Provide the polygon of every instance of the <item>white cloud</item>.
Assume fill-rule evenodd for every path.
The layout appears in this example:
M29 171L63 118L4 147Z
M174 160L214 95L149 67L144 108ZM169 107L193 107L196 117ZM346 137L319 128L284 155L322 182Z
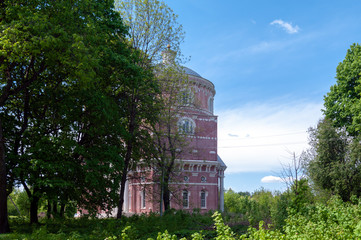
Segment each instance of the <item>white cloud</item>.
M279 19L280 20L275 20L269 24L274 25L276 24L280 26L290 34L293 34L298 33L299 29L300 30L298 26L293 26L291 23L285 22L284 21Z
M308 136L307 131L310 126L315 126L322 115L321 111L322 103L299 102L288 102L285 98L276 102L254 103L234 109L218 112L218 153L228 167L226 171L229 173L250 172L262 172L279 171L281 167L280 162L287 163L291 158L289 152L295 152L297 156L303 151L308 148ZM229 132L233 135L238 135L239 137L230 137Z
M263 183L271 183L282 182L282 179L280 177L274 176L266 176L262 178L261 181Z
M233 137L240 137L238 135L229 133L228 136Z

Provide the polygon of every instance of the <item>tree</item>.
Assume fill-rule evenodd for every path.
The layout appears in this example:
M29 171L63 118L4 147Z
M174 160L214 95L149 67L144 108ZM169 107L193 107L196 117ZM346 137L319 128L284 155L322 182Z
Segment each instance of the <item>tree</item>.
M153 134L153 142L156 148L154 152L154 182L160 182L160 212L162 213L164 204L164 211L170 209L170 197L171 193L177 199L179 189L170 189L170 181L176 182L180 180L178 174L182 166L182 162L177 162L182 153L186 152L191 139L187 136L193 133L193 129L179 126L179 117L185 114L184 109L186 106L193 105L194 103L188 92L190 88L187 76L182 72L182 68L173 61L158 66L157 76L160 86L162 95L160 96L162 108L157 122L150 127ZM175 54L169 48L165 54Z
M134 49L139 50L136 61L136 64L142 68L150 71L154 71L153 67L155 67L161 58L161 52L169 45L179 53L179 46L185 36L181 26L177 21L177 17L169 7L164 2L156 0L117 0L116 5L117 9L123 18L124 22L129 28L129 42ZM133 88L135 89L130 96L129 94L126 102L127 106L127 130L129 138L125 139L125 143L127 150L124 156L125 160L125 164L122 171L122 179L119 199L117 218L121 218L122 214L123 195L125 186L125 183L128 172L138 164L141 157L143 162L148 156L137 154L136 144L148 149L148 153L156 153L154 146L155 141L136 141L136 139L141 140L138 129L146 128L154 134L155 127L160 125L155 123L160 122L159 118L168 118L164 115L166 111L158 112L163 109L168 109L172 107L165 105L165 101L158 102L158 110L154 111L154 107L142 108L138 108L138 103L133 99L140 99L145 97L144 91L148 87L144 86L144 90ZM162 99L165 94L164 82L157 81L160 88L157 94L148 94L153 101ZM149 116L148 112L157 113L158 121L144 121L144 117ZM149 84L154 85L154 79L149 79ZM172 169L174 164L167 165ZM161 169L166 169L163 163ZM158 154L154 159L159 159ZM177 127L173 123L172 128ZM156 72L159 78L158 72Z
M62 74L74 77L80 75L85 72L89 72L86 63L82 58L85 50L81 37L77 33L76 28L81 29L80 13L76 14L69 4L60 1L55 3L50 4L45 1L2 1L1 16L1 21L0 25L1 29L0 46L1 51L0 60L0 78L1 82L0 105L1 109L0 130L0 233L4 233L9 231L7 216L6 198L8 193L6 192L7 172L12 172L6 169L6 158L8 151L5 134L3 130L5 122L14 111L9 109L8 103L24 97L24 107L29 108L28 99L32 93L31 90L37 88L46 83L45 79L51 82L51 77L52 73ZM23 134L28 125L27 118L27 111L25 110L18 133ZM19 140L17 138L13 151L19 151L17 150ZM80 25L69 24L72 20ZM64 11L59 11L59 9L64 9Z
M122 216L124 199L125 185L130 170L134 170L137 164L140 164L140 161L147 162L152 155L153 148L153 144L150 137L149 126L153 125L158 119L160 109L159 100L159 89L157 80L154 77L153 68L143 68L141 62L141 52L138 50L133 50L132 60L134 61L134 67L125 74L127 80L119 89L118 93L119 101L119 105L122 110L121 114L124 127L124 133L120 141L124 144L124 149L121 154L123 158L124 163L121 170L121 176L118 207L117 218L121 220Z
M347 51L345 59L337 66L336 73L336 77L337 81L335 85L331 86L330 90L324 98L325 102L324 103L325 108L324 112L326 117L332 121L333 125L340 128L345 127L348 133L356 137L361 132L361 87L360 83L361 71L361 46L358 44L353 44Z
M143 54L143 63L157 63L162 59L161 52L166 49L167 45L171 45L172 49L180 56L180 45L184 39L184 32L182 26L177 21L177 15L173 13L173 10L166 5L163 1L153 0L116 0L116 6L122 17L124 22L129 28L130 39L129 40L133 48L141 50Z
M306 153L302 153L301 156L297 156L293 151L293 153L289 152L292 157L291 158L291 162L289 163L281 163L282 169L279 175L282 180L286 185L288 190L293 190L291 191L295 193L294 194L298 195L299 186L298 184L300 180L304 177L304 160Z
M225 209L227 213L240 213L244 214L247 212L247 208L244 206L242 206L242 198L247 198L251 196L242 196L238 194L231 189L229 189L229 190L225 192L224 198L225 204Z
M49 199L54 198L66 201L69 196L75 196L80 205L90 206L112 207L110 190L116 193L117 171L123 163L120 153L123 145L120 140L124 130L119 103L121 99L117 91L128 82L124 80L128 75L123 72L135 73L135 64L129 57L131 52L124 40L126 31L118 14L114 11L113 1L45 1L2 1L1 15L0 54L0 79L1 83L0 106L0 233L9 232L6 198L15 180L22 183L30 199L31 222L37 223L37 203L44 193Z
M343 200L349 200L352 194L360 195L360 187L357 181L359 181L359 144L361 116L361 89L360 85L361 69L361 46L358 44L354 44L348 49L344 60L337 66L336 73L337 83L331 87L324 99L325 113L325 119L321 120L316 129L310 129L311 144L313 152L308 168L309 175L316 186L329 191L340 194Z
M345 129L336 128L332 125L331 121L326 118L319 122L317 128L312 128L309 130L310 134L310 142L311 148L314 153L313 158L308 159L307 168L307 173L310 179L315 186L325 190L327 190L334 194L339 194L344 201L349 201L352 195L361 196L361 188L360 184L361 178L361 167L360 156L361 148L359 144L359 138L349 137Z

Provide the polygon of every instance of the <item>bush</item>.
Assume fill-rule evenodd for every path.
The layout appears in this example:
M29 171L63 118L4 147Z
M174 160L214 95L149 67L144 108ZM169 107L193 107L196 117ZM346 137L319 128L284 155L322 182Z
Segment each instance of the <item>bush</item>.
M284 227L284 233L282 233L278 230L274 231L265 229L261 222L259 229L251 228L249 229L247 234L243 235L241 239L305 239L361 239L361 200L358 200L357 204L343 202L340 197L332 197L327 204L306 205L302 211L297 212L296 210L291 208L289 217L286 220L286 224Z

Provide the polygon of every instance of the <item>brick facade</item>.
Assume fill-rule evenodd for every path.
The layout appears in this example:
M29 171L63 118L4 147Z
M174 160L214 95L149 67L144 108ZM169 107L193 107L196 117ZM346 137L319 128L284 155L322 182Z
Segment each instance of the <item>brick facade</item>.
M174 179L170 185L173 189L171 197L171 208L188 210L199 209L200 213L219 209L223 212L223 184L224 172L226 166L217 154L217 117L213 113L213 101L215 94L215 89L213 83L202 77L191 69L183 68L189 79L193 103L183 109L178 122L179 126L183 124L188 128L191 123L193 132L187 135L188 147L189 151L183 151L178 159L179 171L178 179ZM131 176L127 182L125 196L124 211L131 213L138 213L159 212L160 208L159 193L159 184L155 183L151 181L152 169L137 168L137 171L131 173Z

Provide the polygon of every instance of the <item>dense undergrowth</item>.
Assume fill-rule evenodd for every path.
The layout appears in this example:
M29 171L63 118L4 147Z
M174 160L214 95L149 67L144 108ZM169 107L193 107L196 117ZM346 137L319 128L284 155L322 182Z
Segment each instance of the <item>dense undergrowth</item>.
M189 213L182 211L170 211L161 217L157 214L153 213L148 215L134 215L130 217L124 217L121 222L115 219L89 219L85 218L73 219L42 219L39 225L35 225L29 226L28 219L22 218L14 218L11 220L12 234L0 235L0 239L38 240L47 239L54 240L67 239L71 240L80 239L113 239L122 239L121 235L128 237L123 239L139 239L157 238L159 232L167 232L173 235L178 239L183 237L190 238L194 233L201 232L206 239L212 239L217 236L213 226L212 212L202 215L197 212ZM240 225L235 225L233 228L236 233L246 232L248 226Z
M161 217L155 214L135 216L124 219L121 223L115 219L86 219L48 220L39 225L31 226L24 223L25 219L12 219L13 233L4 235L0 235L0 239L38 240L47 239L54 240L67 239L71 240L80 239L130 240L137 239L172 240L183 239L201 240L210 239L220 240L247 239L258 239L262 240L273 239L361 239L361 199L355 199L351 202L343 202L339 197L333 197L325 204L318 203L308 205L298 211L290 209L288 218L285 220L285 224L280 230L271 225L267 225L262 220L257 228L251 226L245 231L246 226L232 224L232 228L224 223L221 213L216 212L211 217L211 213L203 215L196 213L192 214L180 211L167 213L165 216Z

